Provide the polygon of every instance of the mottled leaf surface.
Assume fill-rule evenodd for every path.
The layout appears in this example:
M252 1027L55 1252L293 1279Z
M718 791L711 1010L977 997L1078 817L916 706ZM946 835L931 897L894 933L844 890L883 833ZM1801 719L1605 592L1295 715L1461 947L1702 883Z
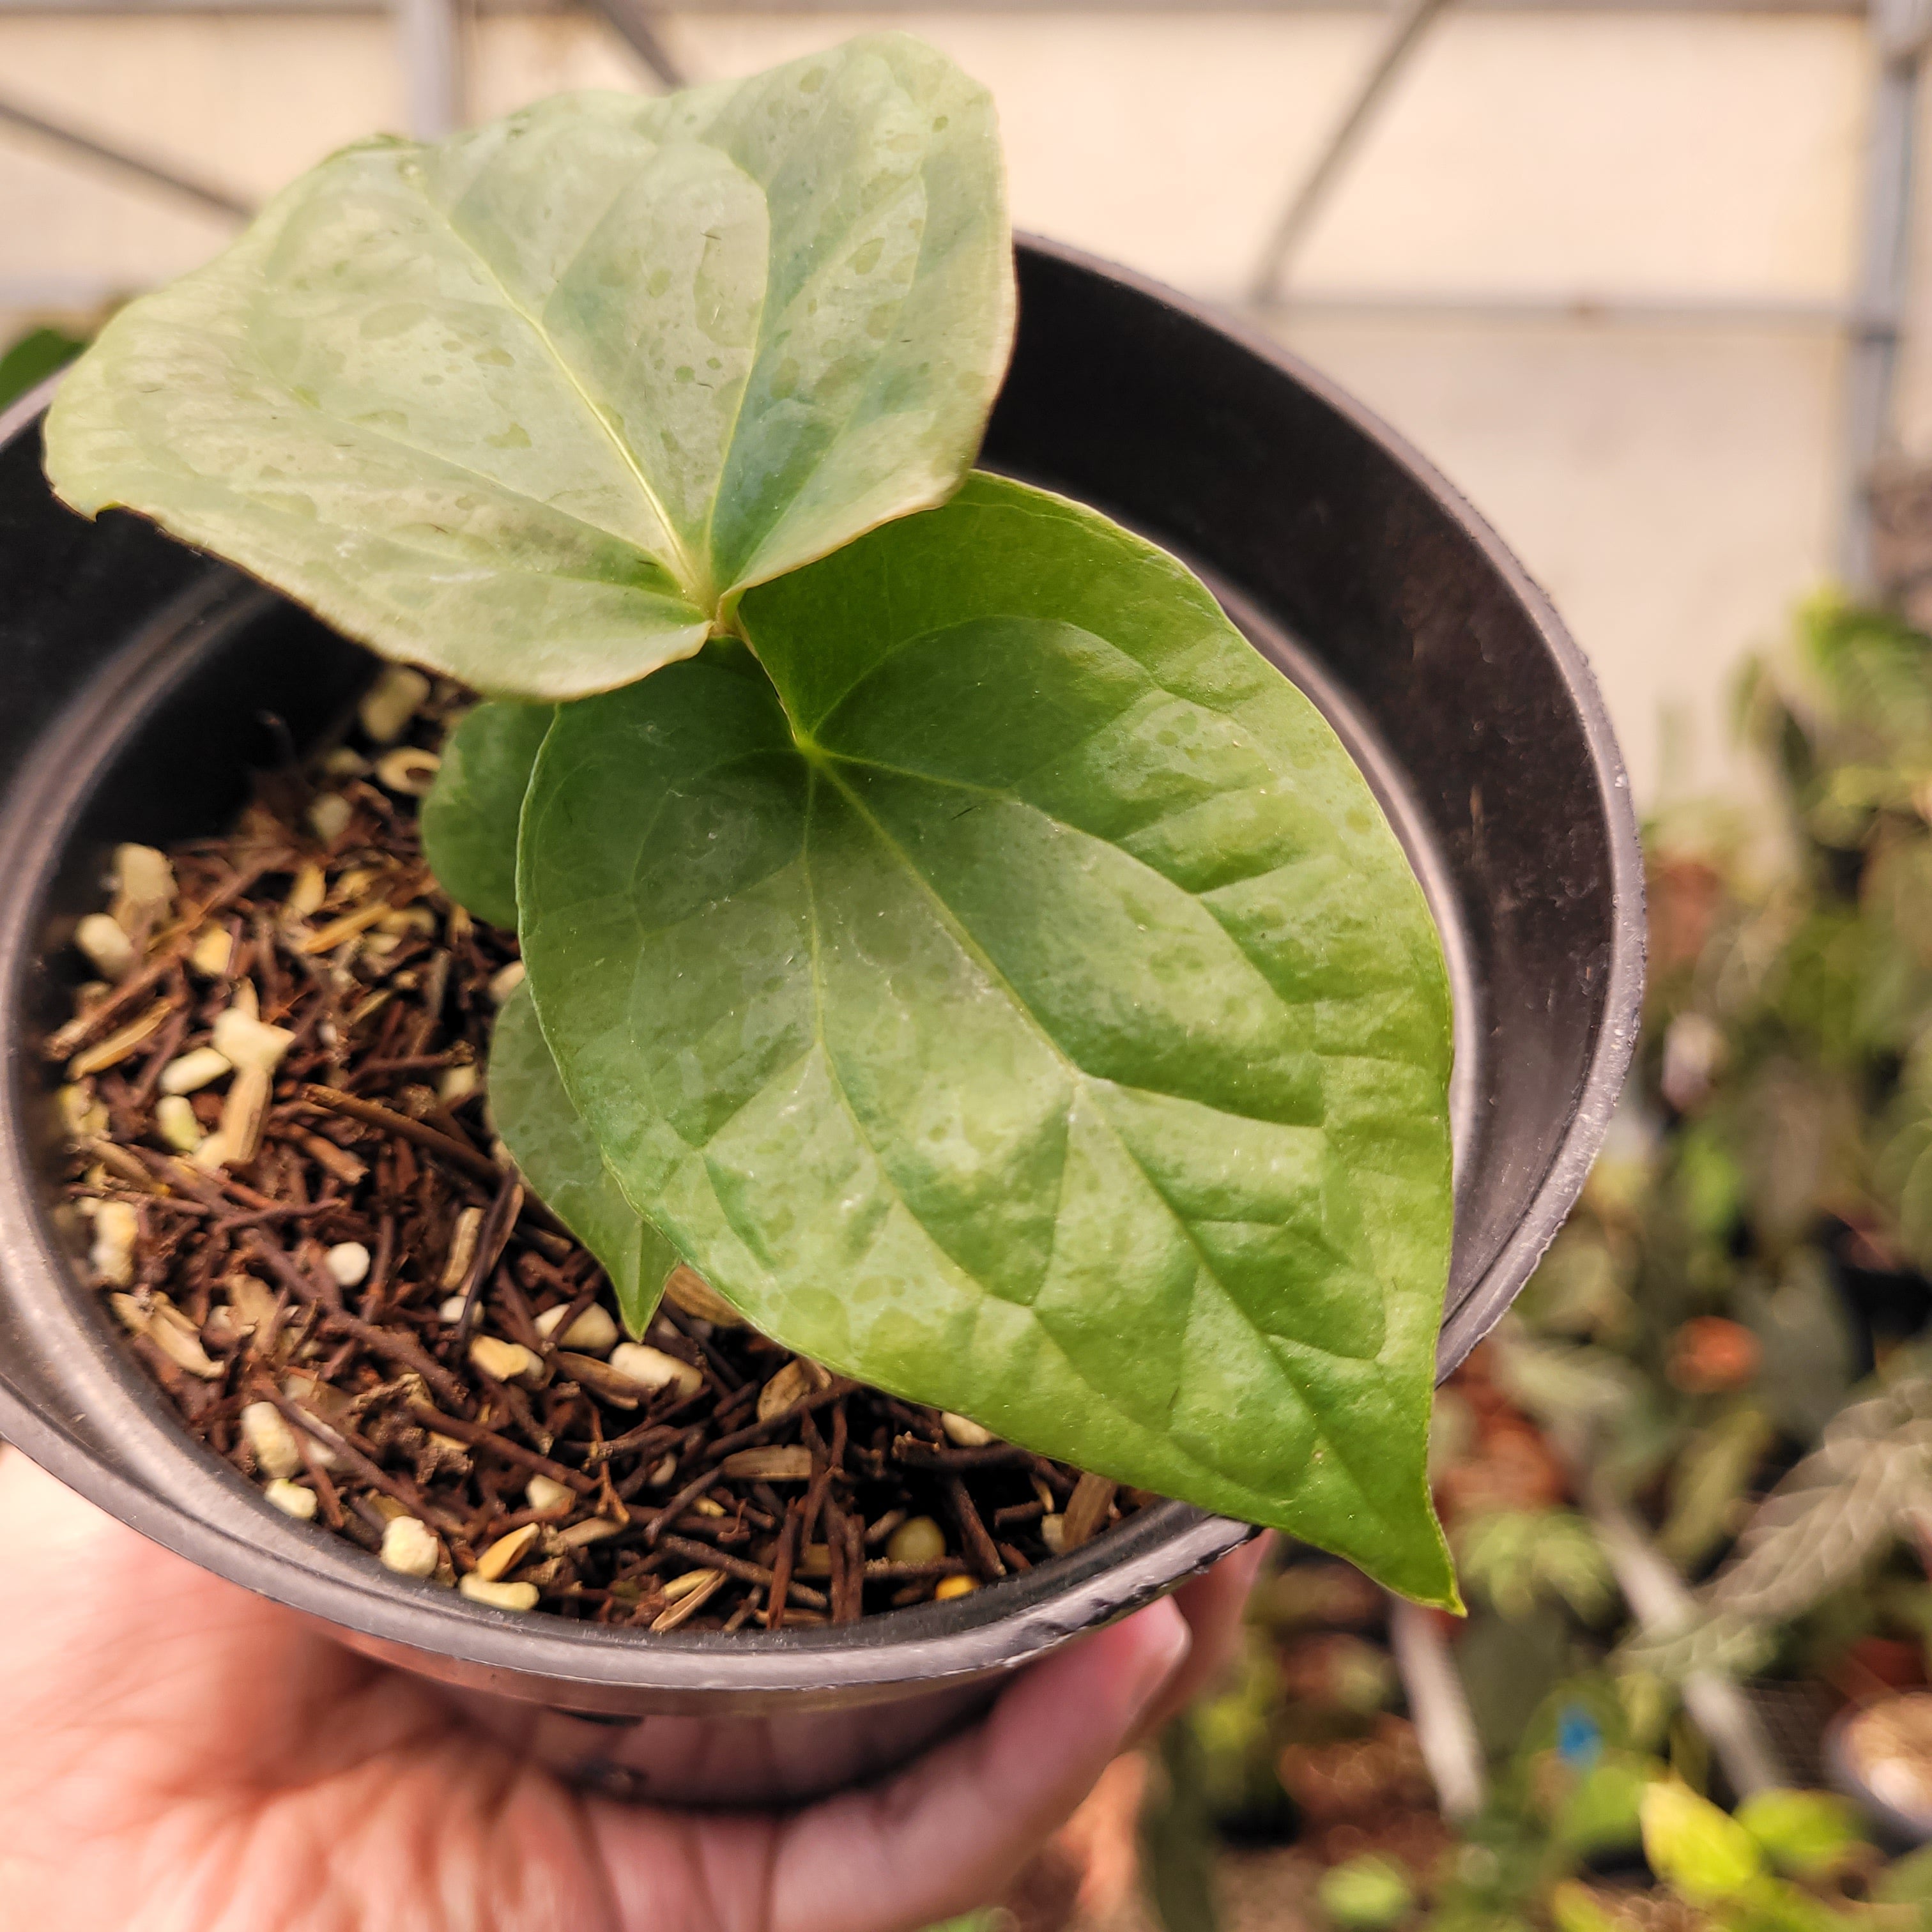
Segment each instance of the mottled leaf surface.
M527 992L520 986L502 1005L493 1036L487 1081L492 1120L528 1184L596 1258L610 1276L623 1318L633 1334L641 1334L656 1310L666 1279L680 1258L661 1233L637 1214L604 1166L595 1138L578 1115L562 1085Z
M84 513L125 505L253 572L381 652L421 662L493 693L556 699L620 686L695 651L740 590L822 555L878 523L944 499L970 464L1011 344L1012 274L1001 162L990 98L934 49L893 33L864 38L754 78L653 100L602 92L563 95L435 147L385 140L344 150L298 180L223 256L116 316L64 384L47 422L47 467L61 496Z
M551 722L554 706L491 700L469 711L445 742L440 771L422 807L419 820L424 855L443 890L477 917L506 930L516 927L515 857L519 816L538 748Z
M1424 1481L1426 1431L1450 1229L1448 996L1438 944L1418 887L1360 776L1324 722L1177 563L1088 510L1009 482L977 476L946 507L896 523L743 602L750 652L723 644L633 688L562 709L540 754L523 821L518 888L530 982L565 1083L623 1190L717 1288L766 1332L848 1373L978 1419L1034 1450L1306 1538L1419 1598L1452 1600L1454 1587Z

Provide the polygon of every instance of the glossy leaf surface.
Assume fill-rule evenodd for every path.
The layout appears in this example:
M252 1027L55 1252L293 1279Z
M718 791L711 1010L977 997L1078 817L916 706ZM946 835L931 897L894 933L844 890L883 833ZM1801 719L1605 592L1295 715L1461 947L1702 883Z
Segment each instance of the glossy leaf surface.
M381 652L421 662L490 692L556 699L620 686L695 651L739 590L814 559L878 523L944 499L970 464L1011 344L1012 274L1001 163L990 98L940 54L905 35L870 36L751 79L654 100L604 92L563 95L434 147L385 140L345 149L297 181L223 256L116 316L62 386L46 426L47 465L58 493L82 512L125 505L253 572Z
M554 715L554 706L496 701L482 704L469 711L445 742L441 767L420 812L424 854L443 890L476 917L509 931L516 927L515 856L519 815L538 752Z
M494 1028L488 1076L491 1118L529 1186L593 1254L610 1276L622 1315L633 1334L641 1334L656 1308L664 1282L680 1257L658 1231L638 1215L604 1166L595 1138L576 1112L560 1080L527 992L520 986L503 1004Z
M717 1288L767 1333L851 1375L976 1418L1005 1436L1120 1479L1295 1532L1423 1599L1454 1599L1424 1475L1426 1432L1450 1228L1448 993L1438 942L1418 885L1365 784L1323 720L1176 562L1089 512L1015 484L976 476L947 507L898 523L744 601L749 652L719 645L638 686L563 709L540 754L523 822L518 887L530 982L568 1089L624 1190Z

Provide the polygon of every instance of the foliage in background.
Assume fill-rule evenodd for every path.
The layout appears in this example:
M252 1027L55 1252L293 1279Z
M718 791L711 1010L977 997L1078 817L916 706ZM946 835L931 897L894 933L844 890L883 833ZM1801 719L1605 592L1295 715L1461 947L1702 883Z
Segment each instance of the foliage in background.
M0 410L4 407L72 361L86 346L86 339L51 326L33 328L16 338L0 355Z
M1526 1408L1574 1434L1576 1411L1538 1376L1622 1386L1628 1399L1604 1403L1587 1440L1620 1492L1650 1506L1664 1551L1694 1576L1730 1547L1757 1492L1784 1478L1706 1595L1711 1610L1758 1626L1789 1652L1793 1622L1887 1555L1910 1510L1928 1497L1932 1394L1899 1345L1924 1321L1932 1162L1924 1161L1932 1112L1932 654L1923 635L1883 615L1822 600L1802 614L1798 662L1781 672L1754 667L1742 695L1744 726L1766 755L1780 812L1768 840L1762 815L1678 808L1651 828L1652 982L1634 1101L1585 1199L1525 1296L1505 1357Z

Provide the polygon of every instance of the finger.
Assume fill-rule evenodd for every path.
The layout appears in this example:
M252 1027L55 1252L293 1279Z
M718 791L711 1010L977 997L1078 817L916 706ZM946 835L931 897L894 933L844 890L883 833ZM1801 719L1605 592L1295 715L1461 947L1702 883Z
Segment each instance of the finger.
M20 1698L107 1702L119 1694L112 1676L135 1631L170 1630L190 1613L182 1595L199 1592L205 1582L190 1566L152 1545L59 1483L16 1450L0 1454L0 1533L10 1551L10 1602L6 1645L0 1646L0 1680Z
M796 1821L779 1844L773 1873L771 1924L780 1932L815 1932L825 1924L825 1904L844 1892L847 1932L872 1932L946 1918L986 1901L1076 1808L1185 1658L1190 1639L1186 1623L1171 1604L1161 1603L1036 1666L1004 1695L982 1726L936 1751L878 1792L848 1793Z
M86 1811L104 1781L146 1791L168 1779L165 1765L196 1699L201 1672L180 1666L171 1654L173 1632L201 1628L200 1580L188 1564L158 1550L64 1486L16 1450L0 1454L0 1536L10 1552L10 1592L0 1656L0 1733L34 1741L32 1750L0 1756L0 1810ZM228 1654L219 1627L208 1640L217 1660ZM111 1735L118 1741L113 1754L102 1752L98 1741Z
M341 1753L422 1730L441 1712L440 1700L403 1692L352 1726L343 1721L346 1700L382 1672L326 1640L304 1621L146 1540L11 1450L0 1455L0 1535L10 1550L11 1595L0 1652L0 1734L20 1726L50 1748L71 1742L88 1777L106 1772L85 1749L88 1739L110 1729L124 1742L112 1774L158 1790L212 1776L244 1780L267 1757L286 1778L297 1774L290 1741L300 1741L304 1768L332 1744Z
M0 1517L14 1541L17 1575L32 1578L49 1569L96 1560L98 1546L112 1541L116 1527L112 1520L57 1481L17 1450L0 1448Z
M1150 1736L1226 1672L1240 1647L1244 1609L1257 1576L1274 1547L1273 1532L1263 1532L1175 1591L1174 1600L1191 1628L1192 1643L1184 1662L1159 1695L1136 1728L1136 1741Z
M1078 1803L1184 1658L1190 1640L1186 1620L1165 1601L1044 1660L1005 1690L985 1720L878 1787L839 1794L785 1819L697 1818L600 1803L592 1809L622 1932L759 1927L772 1932L898 1932L956 1916L989 1899Z
M211 1642L234 1634L231 1626L260 1616L260 1600L215 1579L140 1535L59 1483L17 1451L0 1455L0 1520L10 1550L14 1592L8 1645L0 1648L0 1670L32 1691L49 1671L78 1656L106 1665L122 1653L135 1632L150 1647L178 1629L213 1630ZM99 1692L104 1687L92 1677L77 1689Z
M8 1598L0 1623L0 1928L35 1932L140 1926L599 1926L598 1892L574 1803L551 1779L452 1725L440 1695L341 1651L302 1620L146 1541L13 1452L0 1453L0 1547L8 1550Z

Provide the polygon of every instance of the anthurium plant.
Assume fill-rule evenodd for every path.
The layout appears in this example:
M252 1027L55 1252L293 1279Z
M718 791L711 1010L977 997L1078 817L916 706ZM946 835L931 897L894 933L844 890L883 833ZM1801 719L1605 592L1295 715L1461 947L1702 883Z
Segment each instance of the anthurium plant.
M65 381L46 424L49 472L76 509L127 506L256 574L382 654L431 668L485 694L453 735L422 823L428 856L452 898L519 935L528 977L500 1018L488 1084L494 1120L528 1180L604 1262L636 1327L680 1260L770 1336L844 1372L1120 1480L1296 1533L1426 1601L1455 1597L1424 1474L1432 1361L1450 1238L1448 992L1437 936L1414 876L1366 784L1324 722L1179 562L1082 505L971 468L1011 346L1016 304L1001 159L988 96L930 47L882 34L756 76L659 99L565 95L434 147L385 140L345 150L292 184L225 255L120 314Z

